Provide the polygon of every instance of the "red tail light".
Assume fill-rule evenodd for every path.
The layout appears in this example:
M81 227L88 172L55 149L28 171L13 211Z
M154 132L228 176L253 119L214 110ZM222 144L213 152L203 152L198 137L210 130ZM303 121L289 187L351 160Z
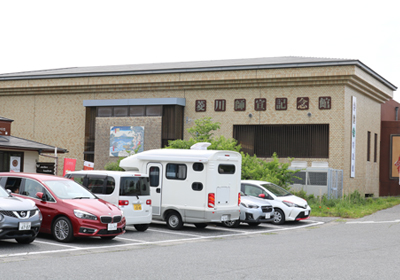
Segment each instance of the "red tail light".
M238 194L238 205L240 205L241 201L241 196L239 192Z
M213 193L209 193L208 196L208 207L210 208L214 208L215 206L215 194Z
M129 201L127 200L119 200L119 206L124 206L129 205Z
M151 199L149 199L146 201L146 205L151 205Z

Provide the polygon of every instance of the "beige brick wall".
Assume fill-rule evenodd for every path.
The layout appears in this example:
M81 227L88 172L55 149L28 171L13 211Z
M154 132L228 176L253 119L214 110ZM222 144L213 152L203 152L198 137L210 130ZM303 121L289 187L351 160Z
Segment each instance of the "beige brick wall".
M296 158L296 160L306 160L310 166L312 161L328 161L330 167L344 170L345 194L356 189L363 193L372 193L378 195L379 181L379 154L377 163L373 162L373 144L375 132L380 137L380 105L382 100L390 98L393 94L391 90L369 74L355 66L337 66L335 67L320 67L235 71L118 76L4 81L0 81L0 115L14 120L11 131L16 136L67 149L69 153L60 156L58 174L62 173L63 157L77 158L77 169L81 169L83 165L85 118L84 100L119 99L181 97L186 99L184 130L184 138L188 139L189 135L185 130L194 124L194 120L208 116L221 123L221 129L214 134L232 138L232 125L237 124L279 124L330 123L329 159ZM107 162L117 159L108 157L109 141L109 127L116 125L135 125L145 126L145 149L157 148L161 147L161 117L141 118L98 118L96 124L96 150L95 159L96 169L102 169ZM351 95L356 96L358 104L356 178L350 178ZM332 110L318 110L318 96L332 96ZM310 107L309 111L298 111L295 106L296 97L310 97ZM288 111L275 111L274 106L276 97L288 97ZM267 111L257 113L254 109L254 98L267 98ZM235 98L247 99L246 112L234 112L233 103ZM225 112L214 112L214 99L227 99L227 108ZM197 99L207 99L207 113L195 113L195 103ZM371 131L371 162L366 161L366 147L367 131ZM50 161L47 157L40 161ZM307 117L308 112L313 116ZM250 112L254 117L249 117Z
M162 117L131 117L109 118L101 118L96 118L95 147L95 169L99 170L103 170L105 165L110 162L116 162L119 158L109 156L110 146L110 128L113 126L144 126L144 135L143 148L144 150L157 149L161 147L161 127Z

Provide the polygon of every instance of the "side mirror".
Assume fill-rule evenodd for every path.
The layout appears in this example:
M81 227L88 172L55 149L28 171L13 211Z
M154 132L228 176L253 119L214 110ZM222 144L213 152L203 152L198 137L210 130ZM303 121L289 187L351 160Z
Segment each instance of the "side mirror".
M260 194L258 197L265 199L266 198L265 194Z
M43 201L46 201L46 197L42 192L38 192L37 191L36 196Z

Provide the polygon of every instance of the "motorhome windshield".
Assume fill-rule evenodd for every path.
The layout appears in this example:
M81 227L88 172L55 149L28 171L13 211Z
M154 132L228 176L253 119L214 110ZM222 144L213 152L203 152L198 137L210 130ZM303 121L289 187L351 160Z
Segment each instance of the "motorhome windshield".
M120 191L120 195L123 196L127 196L146 195L150 195L149 181L149 177L121 177Z

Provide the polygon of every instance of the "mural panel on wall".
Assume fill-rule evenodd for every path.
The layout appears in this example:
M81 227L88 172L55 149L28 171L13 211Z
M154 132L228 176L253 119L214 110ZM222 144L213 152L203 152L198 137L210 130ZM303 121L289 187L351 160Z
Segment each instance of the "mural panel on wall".
M144 144L144 126L111 126L110 129L110 156L119 157L123 156L127 156L134 153L135 150L139 148L138 152L142 152Z

